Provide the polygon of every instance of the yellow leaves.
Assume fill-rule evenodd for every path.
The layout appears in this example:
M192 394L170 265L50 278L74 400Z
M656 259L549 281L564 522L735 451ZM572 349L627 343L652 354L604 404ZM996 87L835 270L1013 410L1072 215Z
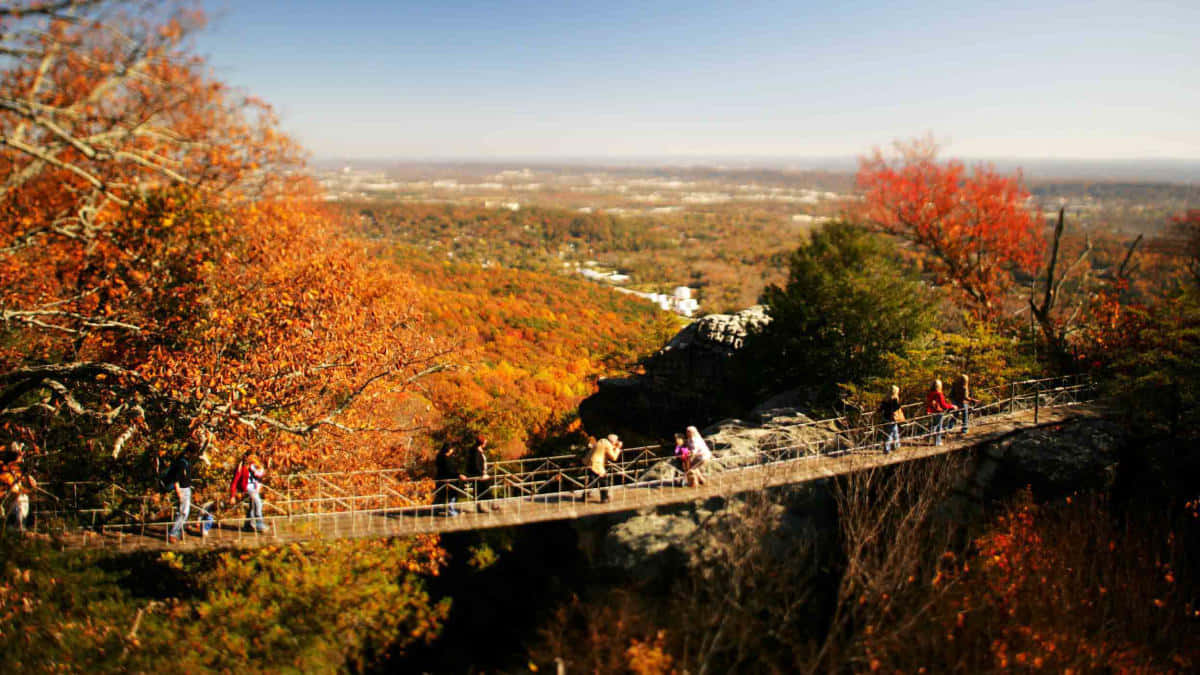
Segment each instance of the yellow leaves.
M168 567L172 569L179 570L183 570L183 562L180 555L170 551L160 553L159 560Z

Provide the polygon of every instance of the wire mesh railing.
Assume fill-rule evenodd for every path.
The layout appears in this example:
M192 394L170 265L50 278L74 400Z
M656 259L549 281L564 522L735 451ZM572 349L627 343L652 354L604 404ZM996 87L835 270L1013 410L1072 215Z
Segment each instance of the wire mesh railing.
M620 508L664 500L658 488L682 484L683 473L666 448L648 446L624 449L620 460L608 464L604 477L593 477L578 454L492 462L488 475L451 480L413 479L402 469L298 473L279 476L263 487L265 538L280 540L366 536L484 527L502 516L506 522L573 516L590 495L603 492ZM762 443L751 452L733 453L714 442L715 457L705 466L709 481L731 481L748 470L776 474L802 462L884 450L890 433L902 445L935 443L949 431L947 421L957 413L923 415L923 404L908 404L905 422L878 421L873 413L806 422L789 427L791 439ZM33 529L78 537L81 542L129 544L164 539L177 514L175 500L167 495L133 493L118 485L93 482L75 482L44 486L35 496L31 514ZM1032 413L1035 424L1042 410L1082 404L1095 397L1087 377L1074 376L1014 382L973 392L980 402L969 411L975 424L986 425L1002 417ZM205 532L211 526L223 540L264 539L234 507L201 490L193 501L190 523L193 531ZM462 525L453 524L452 514L460 510L474 512ZM688 500L688 492L681 491L677 500Z

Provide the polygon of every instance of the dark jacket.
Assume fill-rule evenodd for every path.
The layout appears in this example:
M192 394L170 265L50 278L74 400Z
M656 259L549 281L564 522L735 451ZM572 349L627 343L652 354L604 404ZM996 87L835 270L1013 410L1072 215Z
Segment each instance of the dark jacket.
M479 477L487 474L488 463L486 455L480 446L475 446L467 453L466 462L466 475L473 477Z
M440 453L435 458L435 476L436 480L450 480L458 478L461 473L457 454L451 455Z
M192 484L190 478L190 463L185 457L178 457L173 462L168 470L165 482L169 488L173 488L176 484L181 488L191 488Z
M950 400L954 403L961 406L965 403L975 403L977 399L971 398L970 393L969 386L958 379L952 386L950 396Z
M884 399L881 403L879 409L880 418L878 423L891 423L895 421L894 417L897 410L901 409L901 404L899 400L890 397Z

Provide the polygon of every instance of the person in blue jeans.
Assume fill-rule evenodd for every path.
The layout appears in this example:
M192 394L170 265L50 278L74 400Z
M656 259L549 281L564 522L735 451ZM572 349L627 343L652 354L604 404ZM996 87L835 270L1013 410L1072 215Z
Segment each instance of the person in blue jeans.
M263 518L263 503L261 495L262 480L265 476L265 469L259 459L252 454L245 460L247 470L246 493L249 499L246 529L262 533L268 529Z
M946 426L946 413L951 413L957 408L953 404L946 400L943 390L943 384L940 379L936 379L926 396L926 414L931 415L931 425L934 438L934 446L943 446L942 436Z
M959 431L963 436L968 432L970 417L970 409L979 401L971 397L970 392L969 379L966 374L960 374L951 389L950 401L959 407L961 423Z
M886 437L883 453L888 455L892 450L900 448L900 422L904 420L901 403L899 399L900 390L898 386L893 385L891 389L891 395L881 402L879 410L879 423L884 426Z
M168 543L176 543L184 532L190 511L192 492L192 485L190 477L190 462L182 452L173 462L167 472L166 483L173 488L178 500L178 514L168 533Z

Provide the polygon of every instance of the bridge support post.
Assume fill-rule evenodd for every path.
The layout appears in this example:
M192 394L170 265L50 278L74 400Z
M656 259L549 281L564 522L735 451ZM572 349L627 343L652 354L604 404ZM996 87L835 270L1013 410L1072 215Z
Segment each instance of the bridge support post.
M1038 424L1039 420L1040 404L1040 397L1041 383L1036 381L1035 385L1034 416L1034 423Z

